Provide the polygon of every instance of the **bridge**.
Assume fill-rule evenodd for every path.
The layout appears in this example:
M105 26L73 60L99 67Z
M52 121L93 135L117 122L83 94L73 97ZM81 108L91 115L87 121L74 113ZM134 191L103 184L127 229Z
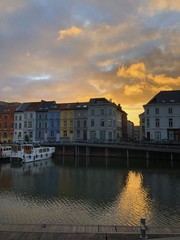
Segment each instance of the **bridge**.
M75 142L67 142L63 143L49 143L46 145L52 145L56 147L56 155L71 156L78 157L82 156L89 157L94 157L117 158L122 158L128 161L133 158L137 158L146 160L148 166L151 159L161 160L159 159L167 160L171 162L171 166L173 166L175 161L180 163L180 145L168 145L150 144L128 143L95 143L81 142L83 143Z

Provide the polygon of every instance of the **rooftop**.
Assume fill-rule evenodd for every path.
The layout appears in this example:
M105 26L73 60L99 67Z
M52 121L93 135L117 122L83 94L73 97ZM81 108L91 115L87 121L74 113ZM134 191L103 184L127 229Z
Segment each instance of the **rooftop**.
M166 103L180 103L180 90L175 90L173 91L162 91L160 92L151 99L147 104L158 104L156 103L160 104L163 103L161 104Z

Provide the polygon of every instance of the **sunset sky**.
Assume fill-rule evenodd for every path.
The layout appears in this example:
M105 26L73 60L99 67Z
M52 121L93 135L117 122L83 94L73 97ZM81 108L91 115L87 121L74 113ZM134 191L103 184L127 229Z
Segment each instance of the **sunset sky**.
M138 125L139 121L138 115L144 111L142 105L146 103L161 90L173 90L180 89L180 0L7 0L0 2L0 101L17 102L48 100L54 100L58 103L65 102L87 101L91 98L98 97L105 97L122 106L128 114L128 119Z

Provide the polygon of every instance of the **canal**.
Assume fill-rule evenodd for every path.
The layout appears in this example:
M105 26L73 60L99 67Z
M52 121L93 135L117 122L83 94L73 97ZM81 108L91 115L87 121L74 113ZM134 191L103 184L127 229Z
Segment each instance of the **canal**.
M87 158L83 157L79 158L56 156L55 158L37 162L20 165L12 165L9 163L0 163L0 223L40 223L63 224L119 225L129 226L138 225L141 217L146 218L147 225L152 226L162 227L171 226L180 227L180 169L171 166L169 162L163 161L158 165L159 161L155 161L149 168L137 159L129 165L125 159L121 159Z

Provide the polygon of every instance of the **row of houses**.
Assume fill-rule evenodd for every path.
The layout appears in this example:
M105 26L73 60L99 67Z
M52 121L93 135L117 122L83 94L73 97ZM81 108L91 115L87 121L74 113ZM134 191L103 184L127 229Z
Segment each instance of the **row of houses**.
M127 140L127 113L122 110L121 106L114 103L104 98L91 98L88 102L66 103L57 103L53 101L28 102L20 104L8 105L0 107L0 142L19 142L23 141L34 142L46 142L53 141L51 142L68 141L82 141L105 142L118 142Z
M144 112L139 115L140 121L140 126L134 126L133 122L127 120L127 113L122 110L121 106L114 103L104 98L92 98L87 102L65 103L57 103L53 101L28 102L20 104L19 103L7 104L0 104L0 142L16 142L21 141L40 142L49 141L56 142L69 140L76 141L110 142L132 141L165 142L180 142L180 90L174 91L161 91L151 99L148 103L144 105Z

